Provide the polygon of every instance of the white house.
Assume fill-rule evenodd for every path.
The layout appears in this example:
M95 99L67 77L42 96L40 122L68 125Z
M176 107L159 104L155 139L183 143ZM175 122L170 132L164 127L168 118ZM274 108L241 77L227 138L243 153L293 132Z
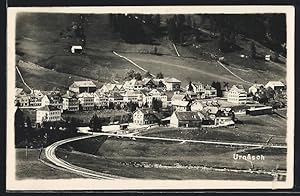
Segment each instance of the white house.
M36 114L36 123L49 122L53 122L62 120L61 119L61 110L54 106L47 105L49 106L40 107L42 108L37 109Z
M160 114L152 111L153 110L145 109L137 109L133 114L133 123L138 125L142 125L149 124L159 123L162 118Z
M266 89L269 87L273 89L273 90L280 91L284 89L285 87L285 85L280 81L269 81L265 86Z
M78 45L74 45L72 46L71 47L71 53L74 53L72 54L77 53L78 53L82 52L83 48L82 46Z
M181 81L175 78L165 78L163 81L163 82L166 86L166 90L170 91L174 91L179 90L181 85Z
M102 107L108 107L109 105L109 100L108 95L100 93L101 92L96 92L94 93L93 94L94 98L94 102L95 106L99 108Z
M185 101L175 100L176 101L172 101L171 103L175 111L189 111L190 109L190 103L189 101Z
M197 93L204 93L204 88L205 86L200 82L191 82L191 88L193 89L190 89L192 92ZM190 86L190 85L189 83L186 87L187 92L189 90Z
M140 90L144 88L143 83L144 85L144 82L140 80L132 79L128 81L126 81L124 82L123 87L126 90Z
M123 99L125 103L132 102L142 102L142 95L143 97L142 93L138 92L140 91L131 90L127 90L125 93L121 94L123 97Z
M71 93L72 92L67 91L67 93L62 96L63 102L63 110L66 111L78 111L79 109L79 101L75 94Z
M263 84L254 84L248 89L248 93L254 95L258 92L261 87L265 87L264 86Z
M79 94L78 93L77 97L79 101L80 106L82 110L93 110L94 108L94 95L91 93L84 92Z
M233 85L229 91L227 97L227 101L231 103L244 104L246 104L247 100L247 93L244 89L242 85Z
M200 127L202 122L202 120L204 117L204 115L202 113L198 112L191 112L193 111L183 112L176 111L171 115L170 122L170 126L173 127Z

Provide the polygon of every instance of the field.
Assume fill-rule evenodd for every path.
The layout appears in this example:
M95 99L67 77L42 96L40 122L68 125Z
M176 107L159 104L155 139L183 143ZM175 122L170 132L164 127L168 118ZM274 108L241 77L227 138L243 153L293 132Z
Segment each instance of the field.
M224 127L214 128L193 129L177 128L166 128L162 127L154 128L146 132L143 132L142 135L147 136L153 136L171 138L192 139L196 140L200 140L204 139L218 141L231 141L249 143L265 143L272 137L270 141L271 144L286 144L286 120L274 115L250 116L238 116L239 120L243 122L243 124L236 124L236 128L228 128Z
M53 169L50 167L44 164L40 161L38 160L39 150L40 149L29 149L27 159L26 156L26 150L24 149L16 149L16 179L20 180L27 179L65 179L76 178L81 177L74 174L67 172L55 169Z
M222 168L247 170L252 167L249 161L241 160L234 160L232 155L242 148L213 145L209 145L188 143L155 141L142 139L133 140L122 138L109 137L94 155L68 151L61 149L57 152L58 156L73 164L94 170L132 178L155 179L226 179L236 180L238 179L247 180L272 180L273 177L263 174L238 173L223 171L217 171L201 169L196 169L195 166L203 166L209 168ZM266 151L246 151L254 155L258 155L263 154L265 161L258 160L252 161L255 170L261 170L270 171L276 168L285 169L286 167L284 160L285 152L280 150L265 150L269 153L263 153ZM144 165L155 165L168 166L172 168L152 167L147 167ZM89 144L80 142L81 148ZM81 151L75 141L73 145L77 146L77 150Z
M169 40L164 36L156 40L156 44L129 44L124 42L117 33L112 30L108 15L89 15L88 20L84 25L86 39L86 43L84 51L82 55L74 55L69 52L70 46L77 43L76 39L72 38L65 38L60 35L68 30L74 21L78 21L79 16L74 14L41 14L37 16L36 14L21 14L17 21L16 48L16 53L20 58L37 64L51 70L51 72L39 69L23 69L24 74L24 78L33 88L50 89L56 86L64 89L70 84L69 80L92 79L99 82L99 86L104 82L114 80L120 81L124 77L126 72L131 69L143 72L125 60L114 55L111 51L115 51L129 58L155 75L159 72L163 72L165 76L175 77L183 81L184 86L191 80L198 80L204 83L210 84L214 81L227 81L231 85L236 83L243 84L246 88L250 85L235 77L214 61L209 54L216 54L220 56L224 56L229 62L228 68L243 79L252 82L256 81L260 83L265 83L269 80L274 80L285 79L286 68L284 63L265 62L261 60L241 59L239 54L249 54L249 40L238 39L238 42L243 50L225 54L219 54L217 49L216 40L212 40L200 43L198 48L191 46L177 46L181 57L177 57L174 49ZM270 53L269 49L257 43L257 49L259 53ZM155 46L159 55L152 55ZM22 87L22 84L18 81L17 86ZM162 25L164 22L165 17L162 17ZM40 76L36 73L41 73Z

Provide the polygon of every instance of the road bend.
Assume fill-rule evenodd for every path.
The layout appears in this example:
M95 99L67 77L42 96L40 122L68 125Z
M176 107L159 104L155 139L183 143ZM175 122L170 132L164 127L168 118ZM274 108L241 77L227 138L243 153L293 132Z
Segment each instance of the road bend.
M56 142L46 148L45 149L45 155L48 160L57 167L64 169L62 170L67 170L70 172L89 178L98 179L109 179L107 180L116 179L120 179L124 177L121 177L109 174L98 172L84 168L77 166L71 164L57 157L55 154L56 149L60 146L67 143L94 137L98 137L100 135L85 135L87 136L82 136L71 138L70 138Z
M288 147L281 145L277 145L255 144L244 143L232 142L211 141L203 140L190 140L170 138L152 137L144 136L140 136L128 134L103 133L98 133L94 132L94 133L82 136L75 137L62 140L54 143L46 148L45 149L45 155L48 160L54 165L56 169L58 168L64 170L89 178L98 179L106 179L110 180L115 179L126 179L126 178L118 176L100 172L98 172L71 164L66 161L59 158L55 155L56 149L60 146L67 143L85 139L102 136L106 136L124 138L135 139L133 140L140 139L144 139L162 141L169 141L185 143L187 142L192 143L210 144L214 145L237 146L243 147L262 148L268 147L269 148L285 149Z

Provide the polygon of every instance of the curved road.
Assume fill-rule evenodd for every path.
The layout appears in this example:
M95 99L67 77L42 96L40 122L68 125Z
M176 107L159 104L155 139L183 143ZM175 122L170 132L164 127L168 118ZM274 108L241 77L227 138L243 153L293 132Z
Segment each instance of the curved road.
M55 152L56 148L64 144L75 141L90 138L100 136L98 135L88 135L86 136L81 136L67 139L56 142L49 146L45 149L45 154L46 158L56 166L64 170L66 169L67 170L71 172L85 177L97 179L119 179L123 177L121 177L104 173L98 172L84 168L73 165L63 160L58 158L55 154Z
M181 139L165 138L155 137L139 136L135 135L135 136L128 134L126 135L122 134L100 133L94 133L91 135L86 135L67 139L56 142L46 148L45 149L45 156L51 163L55 165L55 168L59 168L63 170L67 170L71 172L85 177L97 179L125 179L125 178L118 176L105 173L98 172L77 166L69 163L59 158L55 154L56 148L64 144L75 141L95 137L102 136L113 136L117 137L135 139L133 140L140 139L158 140L165 141L171 141L185 143L185 142L198 143L206 144L221 145L237 146L261 148L265 147L274 148L288 148L285 146L275 145L253 144L246 143L228 142L211 141L201 140L187 140Z

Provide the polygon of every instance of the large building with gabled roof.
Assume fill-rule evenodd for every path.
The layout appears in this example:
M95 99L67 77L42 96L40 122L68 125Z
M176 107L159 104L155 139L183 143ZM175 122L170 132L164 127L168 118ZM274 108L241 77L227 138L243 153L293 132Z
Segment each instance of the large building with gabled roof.
M76 93L81 93L86 92L91 93L96 91L96 86L93 81L74 81L72 85L70 85L69 90Z

